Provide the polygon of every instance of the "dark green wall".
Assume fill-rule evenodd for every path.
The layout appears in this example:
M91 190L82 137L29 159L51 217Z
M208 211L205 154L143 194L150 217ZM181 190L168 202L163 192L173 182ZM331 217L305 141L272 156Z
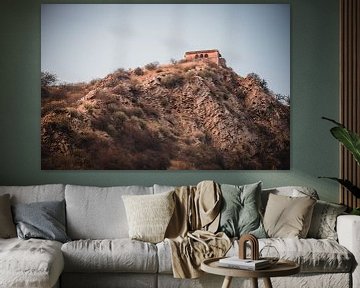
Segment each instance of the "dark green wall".
M329 181L316 178L320 175L338 175L338 147L328 131L331 125L320 119L322 115L338 119L339 64L338 0L250 1L238 1L233 3L291 3L291 9L291 170L275 172L267 171L129 171L41 171L40 164L40 0L2 0L0 6L0 27L1 31L0 62L0 185L21 185L45 183L67 183L102 186L139 184L150 185L154 183L175 185L192 184L204 179L213 179L222 183L242 184L262 180L265 187L284 185L308 185L316 188L324 200L338 201L338 185ZM121 1L80 1L75 3L121 3ZM45 3L71 3L75 1L46 1ZM198 3L210 3L209 0Z

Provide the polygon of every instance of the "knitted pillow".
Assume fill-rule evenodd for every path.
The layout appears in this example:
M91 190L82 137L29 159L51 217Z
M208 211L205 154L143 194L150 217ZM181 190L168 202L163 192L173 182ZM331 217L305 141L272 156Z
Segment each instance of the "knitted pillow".
M173 197L173 191L151 195L126 195L122 196L125 208L129 229L129 237L132 239L155 243L161 242L164 238L165 233L169 222L172 216L174 210L175 204Z
M308 237L318 239L328 239L337 240L336 224L336 220L339 215L345 212L347 208L346 206L333 203L326 202L324 201L318 200L315 205L312 217L310 228L308 233Z

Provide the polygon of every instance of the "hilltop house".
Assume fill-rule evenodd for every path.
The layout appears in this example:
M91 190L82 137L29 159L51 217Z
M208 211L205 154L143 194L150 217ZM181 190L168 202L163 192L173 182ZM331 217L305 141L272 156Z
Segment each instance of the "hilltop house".
M186 61L202 61L206 60L207 61L214 62L215 64L224 66L226 65L226 61L225 60L217 49L213 49L209 50L205 50L189 51L185 52L184 57Z

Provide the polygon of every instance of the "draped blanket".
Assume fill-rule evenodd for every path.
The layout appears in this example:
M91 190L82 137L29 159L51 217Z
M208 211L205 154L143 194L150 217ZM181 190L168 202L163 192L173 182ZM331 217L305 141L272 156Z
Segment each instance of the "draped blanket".
M168 226L165 236L170 245L172 253L172 265L173 273L175 278L196 278L201 276L202 272L200 269L201 262L205 259L224 256L231 246L231 242L224 232L220 232L216 233L219 224L221 205L221 191L219 185L212 181L202 181L196 187L184 186L176 188L174 193L175 201L175 208L173 216Z

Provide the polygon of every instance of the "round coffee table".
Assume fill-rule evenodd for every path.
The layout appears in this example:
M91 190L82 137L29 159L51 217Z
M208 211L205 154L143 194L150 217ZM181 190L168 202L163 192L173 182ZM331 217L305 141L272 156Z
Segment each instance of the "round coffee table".
M229 288L233 277L252 278L253 288L258 288L258 278L263 278L264 282L266 288L272 288L270 277L289 276L300 272L300 266L294 262L286 260L280 260L275 264L268 268L259 270L249 270L233 268L224 267L220 266L218 260L222 258L212 258L203 261L201 265L201 270L211 274L221 275L225 277L222 288Z

